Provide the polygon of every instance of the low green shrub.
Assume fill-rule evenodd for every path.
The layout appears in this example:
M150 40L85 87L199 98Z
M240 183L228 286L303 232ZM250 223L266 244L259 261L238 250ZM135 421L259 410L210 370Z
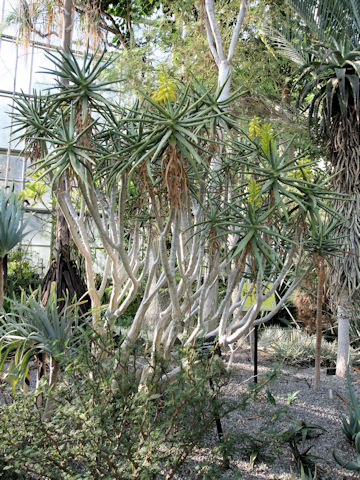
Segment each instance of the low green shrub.
M259 337L259 346L271 350L272 354L274 360L284 362L295 365L315 365L315 334L310 334L298 329L286 329L278 327L265 327ZM322 339L321 350L321 361L323 366L336 366L337 344ZM351 358L355 361L359 361L359 354L352 349L350 349Z
M20 298L22 292L24 291L28 294L40 287L41 282L41 274L42 268L40 264L34 264L34 252L32 252L32 257L25 247L18 247L9 252L7 259L7 280L5 288L5 296L12 298Z
M0 406L0 453L6 465L11 465L13 471L27 479L48 480L112 479L131 480L171 479L180 466L203 438L213 427L216 415L223 416L235 406L224 402L219 393L227 378L221 361L216 358L198 360L193 351L187 352L188 363L170 380L164 384L160 379L165 371L165 365L159 361L143 385L139 383L139 374L148 360L147 351L138 356L134 352L126 362L108 341L92 337L75 358L67 365L55 389L50 390L45 379L40 390L29 394L13 393L11 404ZM52 419L47 420L41 407L36 406L35 397L40 394L52 399L53 409ZM179 366L184 359L184 352L179 352L177 361L172 366ZM209 376L213 379L214 390L209 388Z

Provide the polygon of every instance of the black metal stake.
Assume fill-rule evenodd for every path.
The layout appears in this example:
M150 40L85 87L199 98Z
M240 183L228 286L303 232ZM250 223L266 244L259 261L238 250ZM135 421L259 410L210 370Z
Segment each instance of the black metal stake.
M255 325L254 328L254 383L257 384L258 382L258 325Z

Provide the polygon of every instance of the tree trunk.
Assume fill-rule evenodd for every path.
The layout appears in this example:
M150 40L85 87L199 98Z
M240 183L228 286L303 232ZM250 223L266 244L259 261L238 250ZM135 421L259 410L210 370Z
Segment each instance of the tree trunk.
M218 89L221 89L221 93L218 100L220 102L226 100L230 97L230 91L232 75L232 68L231 63L227 60L222 60L218 66Z
M347 368L349 353L349 328L353 310L352 302L347 290L344 290L339 298L337 315L338 319L338 347L337 356L336 375L341 377L345 377Z
M161 309L160 302L159 294L158 291L153 298L144 316L144 322L146 326L146 330L147 330L149 334L153 334L159 321ZM152 280L150 290L154 289L156 285L157 281L157 275L155 274ZM155 261L156 254L153 250L150 257L150 263Z
M230 97L230 92L232 76L232 67L231 63L240 33L240 29L243 22L246 11L248 0L242 0L240 6L227 54L225 52L220 30L216 17L214 0L204 0L205 14L205 24L209 48L213 56L218 69L218 88L221 92L218 99L218 103L224 101ZM204 311L206 320L212 317L216 311L218 302L218 279L209 291L209 294L205 301ZM219 268L220 258L220 251L212 252L213 258L208 258L208 268ZM220 159L220 151L212 160L210 168L216 170L222 167ZM218 139L221 140L224 134L222 126L218 124L217 131ZM209 325L211 331L214 325Z
M62 48L67 51L69 51L71 47L72 36L73 28L73 0L64 0L63 11L63 20L62 43Z
M205 321L209 321L216 311L218 306L219 283L217 278L216 280L210 289L208 295L205 300L204 307L204 317ZM207 268L209 276L211 271L215 271L219 272L220 254L219 247L214 247L212 252L209 252L206 259L208 264ZM209 322L207 328L209 332L215 329L217 325L216 322Z
M70 235L66 220L60 209L58 203L56 206L55 249L55 258L50 267L42 283L42 301L45 305L50 295L51 284L54 280L56 283L56 288L57 298L64 298L67 289L65 275L68 281L72 276L68 269L63 267L62 263L68 266L70 265ZM73 0L64 0L63 9L62 47L65 51L69 51L71 47L73 24ZM66 185L67 175L66 171L61 178L58 187L60 191L66 191ZM65 85L67 83L64 79L60 79L60 82ZM73 293L69 291L69 296Z
M52 360L52 368L50 374L50 379L49 383L50 395L46 402L45 408L44 411L44 419L48 421L49 420L51 419L53 411L54 411L54 400L52 396L52 391L54 388L57 382L59 373L59 366L57 360L53 359Z
M85 297L86 302L80 306L80 314L86 314L90 307L90 300L89 295L85 296L86 290L85 284L79 271L75 263L71 260L70 253L70 234L66 220L58 204L56 210L55 245L55 255L49 269L42 282L42 301L45 305L50 295L52 281L56 283L56 290L57 298L65 298L68 294L70 302L75 297L78 299ZM62 46L65 51L69 51L71 48L73 25L73 0L65 0L63 7L63 19ZM64 192L69 185L69 179L66 171L59 182L58 189ZM64 304L63 300L59 305L60 310ZM65 80L61 79L62 83L65 84Z
M324 268L324 262L321 258L318 268L318 279L317 302L316 327L316 337L315 360L315 368L314 389L318 390L320 386L320 375L321 353L322 325L322 314L323 294L325 273Z

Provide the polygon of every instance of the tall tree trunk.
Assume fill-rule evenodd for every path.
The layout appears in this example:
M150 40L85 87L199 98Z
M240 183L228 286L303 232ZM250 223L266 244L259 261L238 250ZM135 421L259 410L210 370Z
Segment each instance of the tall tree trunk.
M247 5L249 0L242 0L241 3L232 36L228 51L226 54L224 47L215 13L215 0L204 0L205 18L205 24L209 48L212 54L218 69L218 90L221 92L218 99L219 103L226 100L230 97L230 92L232 76L232 60L246 11ZM210 319L216 311L218 302L218 281L216 281L210 290L205 302L204 311L206 320ZM220 251L212 252L211 259L209 255L207 262L209 268L218 268L220 261ZM212 161L211 168L215 170L222 167L220 160L221 152L219 152ZM217 131L219 139L223 139L223 128L219 125ZM214 325L209 324L210 331L214 328Z
M73 27L73 0L64 0L63 9L63 21L62 44L62 48L67 51L71 50L71 46Z
M350 322L352 317L353 309L352 301L350 296L348 290L344 290L340 296L338 302L338 309L337 313L338 323L338 345L337 356L336 375L345 378L346 374L349 352L349 332Z
M42 283L42 301L45 305L50 295L52 281L56 283L56 290L57 298L64 298L68 293L70 301L75 297L78 299L85 296L86 288L80 272L70 256L70 234L66 220L58 204L57 203L56 208L55 246L54 259ZM73 0L64 0L63 13L62 48L66 51L70 51L71 47L73 27ZM61 192L69 188L69 177L66 171L59 181L58 190ZM86 313L90 307L90 298L86 296L87 302L80 306L80 310L82 314ZM61 82L66 85L66 80L60 79ZM58 308L62 307L63 303L62 301Z
M332 118L332 124L329 133L329 159L332 165L332 173L337 174L332 177L332 187L334 192L349 195L344 199L338 199L333 204L334 210L344 219L333 234L342 240L341 254L332 260L331 285L331 291L334 314L337 309L338 329L338 362L336 374L343 377L346 372L346 366L349 354L349 332L350 322L356 313L354 301L360 287L360 238L359 234L360 228L360 190L359 186L360 170L360 139L356 108L348 105L347 121L343 120L342 116L338 111Z

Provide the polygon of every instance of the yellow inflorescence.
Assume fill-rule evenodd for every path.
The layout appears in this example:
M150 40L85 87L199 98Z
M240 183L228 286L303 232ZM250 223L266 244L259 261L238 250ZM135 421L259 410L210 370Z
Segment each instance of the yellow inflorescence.
M312 175L311 168L311 160L309 155L306 155L303 159L299 159L297 162L297 167L295 170L291 172L289 176L293 178L295 178L302 179L304 175L306 179L306 180L310 180Z
M261 138L261 146L264 152L268 155L269 155L270 151L270 145L272 144L273 138L273 129L271 125L272 124L262 124L261 129L260 140Z
M157 103L166 103L167 100L174 101L176 100L176 87L174 81L170 78L164 73L160 73L158 79L158 86L156 90L152 94L152 99Z
M260 186L252 176L248 184L248 203L253 206L256 207L260 205L261 204L261 200L260 191L261 190Z
M250 120L249 125L249 137L252 138L256 136L256 137L260 137L261 133L261 127L260 118L258 117L254 117Z
M260 140L260 143L263 150L267 155L269 154L270 146L273 139L273 129L271 124L263 123L262 125L260 118L256 116L251 119L249 123L249 138L254 138L255 137Z

